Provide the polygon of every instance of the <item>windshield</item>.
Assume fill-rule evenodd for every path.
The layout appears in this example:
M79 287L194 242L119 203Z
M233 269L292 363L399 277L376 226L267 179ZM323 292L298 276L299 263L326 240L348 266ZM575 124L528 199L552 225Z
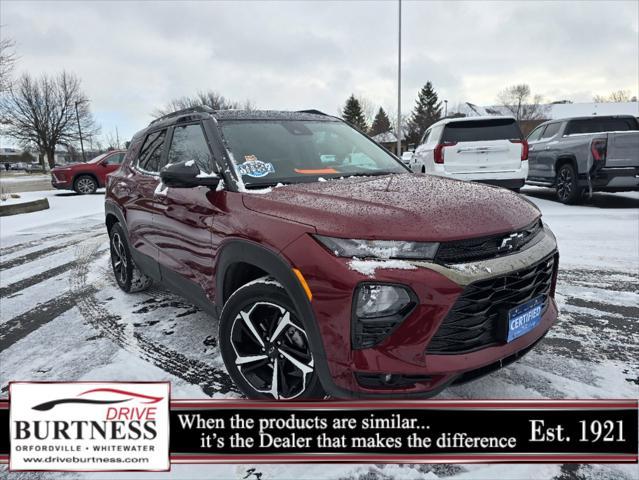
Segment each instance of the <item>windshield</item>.
M93 159L87 161L87 163L91 163L92 164L97 163L107 156L108 153L110 153L111 152L107 152L107 153L105 153L93 158Z
M273 185L279 183L295 183L316 181L320 178L336 178L355 175L382 175L392 173L406 173L407 171L393 156L356 130L343 123L334 121L258 121L243 121L220 121L222 133L234 158L245 185Z

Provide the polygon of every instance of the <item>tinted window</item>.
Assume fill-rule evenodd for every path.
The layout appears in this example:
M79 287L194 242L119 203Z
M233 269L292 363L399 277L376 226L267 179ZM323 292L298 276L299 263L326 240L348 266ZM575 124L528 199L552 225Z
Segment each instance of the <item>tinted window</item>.
M391 173L406 173L406 169L385 150L354 129L342 122L326 121L250 121L221 121L222 133L233 155L243 180L248 185L276 184L278 182L287 182L291 183L317 181L317 177L332 178L359 174L366 175L379 175Z
M608 117L593 117L595 118L579 119L573 120L569 122L565 132L566 135L577 134L585 134L592 133L616 131L639 130L639 126L637 120L631 117L622 118Z
M148 135L141 149L138 164L140 168L148 172L158 172L161 166L161 162L164 143L166 135L166 130L152 133Z
M546 127L547 126L541 126L536 129L529 135L527 140L530 142L531 141L535 141L539 139L544 131Z
M183 161L194 160L198 166L200 170L207 173L211 173L211 161L209 149L200 124L194 125L187 125L174 128L171 142L171 146L168 155L168 163L175 163Z
M552 123L548 125L547 126L542 136L543 139L554 137L560 129L561 123L557 122L558 123Z
M515 120L513 119L490 119L488 120L474 120L453 122L446 125L444 129L443 142L463 142L522 139L522 134Z
M112 155L108 157L105 163L109 165L120 164L122 163L124 157L124 153L118 153Z

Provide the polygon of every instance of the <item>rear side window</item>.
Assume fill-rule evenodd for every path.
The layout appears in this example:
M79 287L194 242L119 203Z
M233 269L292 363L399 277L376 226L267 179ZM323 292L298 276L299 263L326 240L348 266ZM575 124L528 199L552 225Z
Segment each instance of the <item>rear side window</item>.
M118 153L110 156L106 159L105 163L108 165L118 165L122 163L124 157L124 153Z
M159 172L161 167L163 147L166 134L166 130L162 130L148 135L141 149L138 161L138 167L144 171L154 173Z
M183 161L194 160L201 171L208 173L212 171L210 152L202 129L199 124L179 126L174 128L170 147L168 155L168 163L175 163Z
M557 134L560 128L561 124L561 123L557 122L555 123L548 124L541 138L545 139L553 137Z
M639 130L639 125L636 119L631 117L594 117L592 118L571 120L566 128L565 135L597 133L602 132L618 131Z
M539 139L543 133L546 127L545 125L540 127L536 129L529 135L527 140L530 142L535 141Z
M490 119L486 120L474 120L454 122L450 123L445 126L442 142L467 142L482 141L505 140L520 140L523 138L519 127L514 119Z

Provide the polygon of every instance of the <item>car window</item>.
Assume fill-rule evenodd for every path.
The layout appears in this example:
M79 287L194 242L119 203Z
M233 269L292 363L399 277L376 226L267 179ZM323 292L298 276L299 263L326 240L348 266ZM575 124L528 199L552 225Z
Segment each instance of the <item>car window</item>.
M440 125L432 128L427 141L427 144L430 145L438 143L442 131L444 127Z
M558 132L560 128L561 124L560 122L556 122L547 125L545 130L542 136L541 137L542 139L546 139L554 137Z
M148 135L141 149L138 161L138 167L147 172L154 173L159 172L161 167L163 147L166 134L166 130L162 130Z
M537 128L528 136L527 141L529 142L539 140L539 139L543 133L546 127L546 125L544 125Z
M597 133L602 132L618 131L639 130L639 124L635 118L629 117L595 117L589 118L571 120L566 128L565 135Z
M201 171L208 173L212 172L212 161L210 152L202 129L199 124L186 125L174 127L171 144L168 155L168 163L175 163L185 161L194 160Z
M114 165L123 163L122 162L124 157L124 153L118 153L110 156L106 159L105 164L110 165Z
M424 144L427 143L429 135L430 135L431 131L429 128L424 134L420 142L420 144Z
M443 137L443 142L466 142L483 141L506 140L521 140L523 137L515 119L508 118L500 119L496 119L459 121L448 123L445 127Z

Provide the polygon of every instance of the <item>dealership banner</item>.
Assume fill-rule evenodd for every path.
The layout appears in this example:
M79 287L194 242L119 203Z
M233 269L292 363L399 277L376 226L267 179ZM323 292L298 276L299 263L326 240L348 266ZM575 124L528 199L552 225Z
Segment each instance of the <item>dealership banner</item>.
M0 460L16 471L162 471L170 469L170 463L272 463L295 462L420 463L513 462L634 463L638 461L638 400L475 400L267 402L240 400L171 400L169 383L122 382L118 383L81 382L63 383L12 382L8 400L0 401Z

